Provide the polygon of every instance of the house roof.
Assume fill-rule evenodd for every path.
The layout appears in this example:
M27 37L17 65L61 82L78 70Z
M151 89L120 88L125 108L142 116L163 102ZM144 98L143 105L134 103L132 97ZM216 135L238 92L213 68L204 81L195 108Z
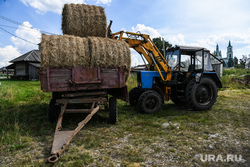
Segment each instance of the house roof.
M31 62L27 63L35 67L40 68L40 63L29 63Z
M33 50L31 51L26 53L10 61L10 63L12 63L20 61L27 61L36 62L40 62L40 51L38 50Z
M6 67L2 67L1 69L0 67L0 71L6 71Z
M14 69L14 64L9 64L11 65L6 66L7 69Z

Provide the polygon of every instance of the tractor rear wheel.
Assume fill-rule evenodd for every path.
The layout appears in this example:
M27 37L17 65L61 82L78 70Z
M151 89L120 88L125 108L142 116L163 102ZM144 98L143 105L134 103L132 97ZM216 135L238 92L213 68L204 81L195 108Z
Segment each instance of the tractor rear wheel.
M217 93L217 87L213 80L211 78L207 77L202 77L199 83L195 83L195 79L192 79L187 86L186 95L187 104L195 110L207 110L211 108L213 106L217 99L218 94Z
M162 106L163 102L162 104L162 96L161 98L160 94L153 90L148 90L141 94L141 95L138 101L139 107L141 112L144 113L154 113L160 110Z

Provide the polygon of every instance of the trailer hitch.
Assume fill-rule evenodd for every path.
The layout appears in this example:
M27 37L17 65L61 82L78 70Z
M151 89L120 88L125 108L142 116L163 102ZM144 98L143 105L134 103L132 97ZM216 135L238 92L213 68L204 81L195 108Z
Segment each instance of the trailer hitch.
M56 126L54 138L52 146L51 155L48 159L48 162L51 163L56 163L63 152L77 133L81 130L92 117L100 108L99 103L96 105L96 101L94 100L92 103L91 109L87 109L89 110L87 112L86 109L78 110L76 111L83 113L89 113L86 117L85 119L78 123L77 129L76 127L75 130L67 131L61 131L62 125L63 116L66 111L67 113L67 104L76 102L80 101L81 102L89 102L89 98L88 100L84 99L71 99L73 100L67 99L59 99L58 98L57 103L62 104L61 107L61 112L59 116L58 121ZM70 109L69 112L72 112ZM101 100L100 98L97 100Z
M55 154L52 155L48 158L48 162L51 163L56 163L58 160L59 156Z

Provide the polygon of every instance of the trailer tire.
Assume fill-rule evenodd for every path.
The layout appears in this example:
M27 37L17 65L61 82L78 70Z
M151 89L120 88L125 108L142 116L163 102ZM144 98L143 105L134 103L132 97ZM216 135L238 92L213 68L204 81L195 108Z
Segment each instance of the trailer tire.
M138 102L138 100L142 92L143 92L141 88L137 87L133 88L129 91L129 101L131 106L136 106Z
M49 104L48 111L48 116L49 122L53 123L57 122L60 112L60 106L54 104L56 104L56 99L52 98Z
M162 96L161 98L160 94L153 90L148 90L141 94L141 95L138 102L140 110L142 113L146 113L148 114L158 112L161 108L163 103L162 102Z
M109 100L109 122L112 124L116 124L116 123L118 120L118 116L117 103L117 99L114 97L110 97Z
M187 86L186 97L188 106L189 106L195 110L199 110L199 111L203 110L207 110L209 109L213 106L217 99L218 94L217 91L218 91L217 87L215 83L211 78L207 77L202 77L199 83L197 83L196 84L195 79L192 79Z

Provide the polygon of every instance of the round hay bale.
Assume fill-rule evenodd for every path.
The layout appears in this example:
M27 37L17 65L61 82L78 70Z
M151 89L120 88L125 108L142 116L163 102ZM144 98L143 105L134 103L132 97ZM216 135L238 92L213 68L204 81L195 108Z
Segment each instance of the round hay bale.
M88 40L87 38L83 38L67 35L62 35L64 36L58 35L47 35L43 34L42 36L41 49L41 67L63 67L67 66L71 67L82 66L89 66L90 58L90 54Z
M107 35L107 25L105 12L103 7L91 5L79 4L65 4L62 13L62 28L63 34L65 34L83 37L92 36L102 37L106 37Z
M127 70L129 70L131 61L130 52L129 46L123 41L119 41L107 38L95 37L89 37L88 36L91 53L91 57L90 66L97 67L116 67L125 66Z
M75 67L79 66L86 67L88 66L93 67L105 67L110 68L125 67L125 71L126 79L128 78L130 69L131 60L129 47L126 42L122 41L115 40L107 38L97 37L91 37L83 38L74 36L66 35L58 35L60 36L52 35L48 35L42 34L41 51L41 67Z
M121 67L125 67L125 70L126 80L128 79L131 65L131 60L130 51L129 47L127 43L123 41L118 41L113 39L97 37L88 37L89 41L90 48L91 54L90 66L95 67Z

